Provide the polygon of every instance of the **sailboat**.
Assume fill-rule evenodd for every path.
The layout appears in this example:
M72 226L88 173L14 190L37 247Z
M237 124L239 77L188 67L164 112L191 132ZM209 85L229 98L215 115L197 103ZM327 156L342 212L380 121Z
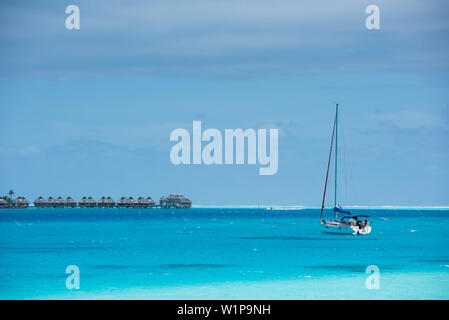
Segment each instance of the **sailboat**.
M326 176L322 204L321 209L320 222L322 231L328 233L341 234L364 235L369 234L372 229L370 223L365 219L369 216L363 215L352 215L350 211L343 209L337 202L337 182L338 156L337 158L338 150L338 104L336 104L336 110L333 128ZM334 189L334 207L333 205L334 220L327 220L323 219L323 215L328 181L330 165L334 142L335 137L335 154L334 158L335 160L334 167L335 172ZM338 218L339 214L344 214L342 218Z

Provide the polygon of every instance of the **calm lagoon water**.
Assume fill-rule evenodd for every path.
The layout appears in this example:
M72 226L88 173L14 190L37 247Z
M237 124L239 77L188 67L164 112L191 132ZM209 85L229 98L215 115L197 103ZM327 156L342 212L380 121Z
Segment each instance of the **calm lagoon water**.
M368 236L331 235L322 233L319 228L319 209L287 210L270 210L254 208L196 208L185 210L139 209L31 209L0 210L0 299L100 299L104 298L147 299L323 299L449 299L449 209L355 209L354 213L370 215L374 231ZM68 290L65 284L67 275L65 271L68 265L77 265L80 270L80 290ZM380 271L380 289L368 290L365 283L368 276L365 272L367 265L377 265Z

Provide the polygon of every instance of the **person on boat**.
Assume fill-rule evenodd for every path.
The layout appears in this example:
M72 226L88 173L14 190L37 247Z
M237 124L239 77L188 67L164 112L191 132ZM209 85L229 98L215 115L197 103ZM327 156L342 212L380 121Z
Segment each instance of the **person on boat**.
M367 220L362 220L358 222L358 225L360 229L364 229L367 225Z

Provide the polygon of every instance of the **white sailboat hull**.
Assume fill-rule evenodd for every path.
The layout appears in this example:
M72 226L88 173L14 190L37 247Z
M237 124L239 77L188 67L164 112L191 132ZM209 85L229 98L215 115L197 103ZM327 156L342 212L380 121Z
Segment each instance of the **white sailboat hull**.
M321 226L322 232L336 234L342 234L361 235L365 235L370 233L371 231L371 226L366 226L363 228L358 227L360 226L353 226L343 223L336 221L324 221L326 222L321 222Z

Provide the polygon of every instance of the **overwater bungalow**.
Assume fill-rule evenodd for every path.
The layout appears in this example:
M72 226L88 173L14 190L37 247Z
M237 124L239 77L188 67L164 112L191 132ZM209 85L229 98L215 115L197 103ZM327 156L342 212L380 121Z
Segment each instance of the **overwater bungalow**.
M106 207L104 208L114 207L115 205L115 201L110 197L104 197L104 196L100 199L98 200L97 205L99 207Z
M68 196L64 202L64 207L76 208L75 207L77 206L77 202L72 198L69 195L69 198Z
M85 197L84 195L81 200L78 201L78 206L81 207L85 207L85 204L84 204L87 199L86 195Z
M46 201L44 206L47 207L54 207L55 200L54 198L50 196Z
M134 207L137 208L151 208L155 206L155 201L150 198L152 197L146 197L148 198L143 197L139 197L135 202Z
M29 204L28 200L24 197L18 197L12 201L11 206L13 208L26 208L30 205Z
M161 197L160 202L161 209L162 208L191 208L192 203L190 199L186 198L184 195L180 194L171 194L167 197Z
M62 197L54 198L50 196L47 200L40 196L34 202L34 206L38 208L59 208L68 207L75 208L77 205L82 208L88 208L99 207L108 208L116 206L120 208L151 208L156 207L155 201L150 197L144 197L140 196L137 200L132 197L122 197L116 202L110 197L101 197L97 202L91 197L84 196L81 200L77 202L72 198L68 197L64 200ZM168 196L161 196L159 203L161 208L191 208L192 204L191 200L181 194L171 194ZM0 197L0 208L25 208L29 206L27 199L23 197L19 197L12 201L7 197Z
M84 196L78 203L79 206L83 208L92 208L97 206L97 202L91 197L86 197Z
M116 205L117 207L126 208L134 207L136 203L136 201L132 198L134 197L121 197L119 201L117 201Z
M4 197L0 198L0 208L8 208L10 207L10 203L4 198L2 198Z
M60 196L58 198L54 200L53 205L54 208L63 208L65 204L65 200Z
M40 207L45 207L46 205L46 200L42 197L41 196L37 198L34 202L34 206L39 208Z
M127 206L127 208L134 207L137 203L137 201L132 198L134 197L129 197L128 200L126 208Z
M128 202L128 198L126 197L122 197L116 202L116 206L120 208L126 207L126 203Z
M102 202L106 199L104 196L100 198L97 202L97 206L99 207L103 207L104 202Z
M115 202L112 198L108 196L104 201L103 204L104 202L104 207L113 207L115 206Z

